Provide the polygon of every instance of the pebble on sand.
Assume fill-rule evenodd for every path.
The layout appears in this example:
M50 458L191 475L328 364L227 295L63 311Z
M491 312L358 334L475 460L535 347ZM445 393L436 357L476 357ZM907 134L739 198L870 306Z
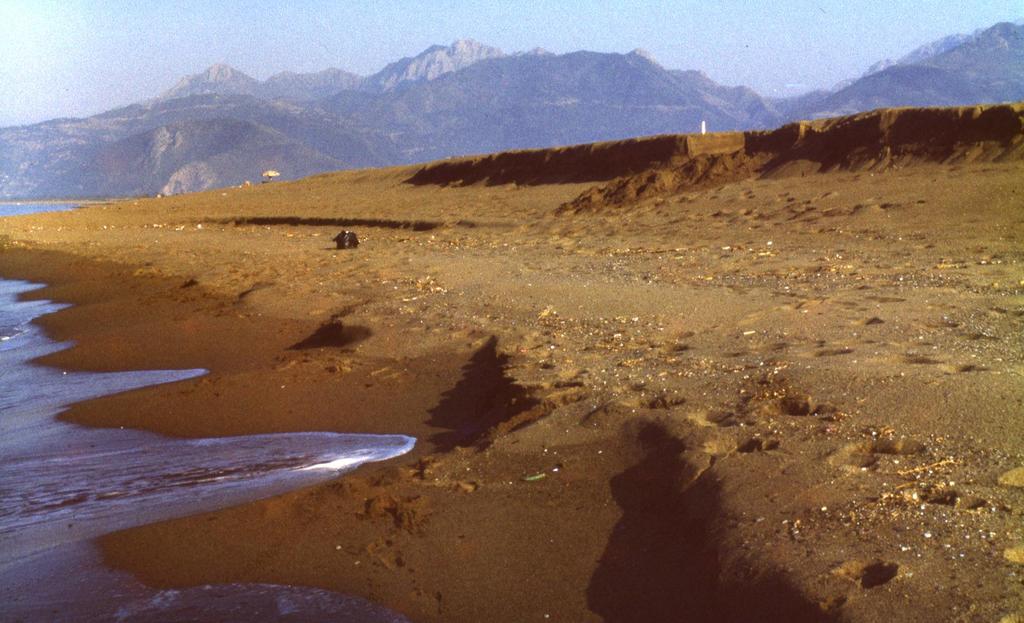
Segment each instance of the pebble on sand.
M1024 488L1024 467L1018 467L1002 474L998 479L999 484L1006 486Z
M1021 545L1005 549L1003 553L1005 559L1013 563L1020 564L1024 564L1024 545Z

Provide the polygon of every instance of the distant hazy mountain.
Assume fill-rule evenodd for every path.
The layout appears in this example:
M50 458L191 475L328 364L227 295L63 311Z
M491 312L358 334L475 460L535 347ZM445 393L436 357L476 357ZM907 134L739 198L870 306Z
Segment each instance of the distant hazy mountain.
M701 119L715 130L773 126L779 119L752 90L744 88L725 88L700 73L667 71L642 53L606 54L579 52L562 55L531 54L497 57L478 62L465 69L369 99L342 94L324 104L325 108L364 127L388 128L407 162L462 154L597 141L649 134L699 131Z
M451 46L432 46L416 56L405 58L388 65L378 73L365 77L334 68L312 73L280 72L261 82L226 64L215 64L203 72L182 78L176 85L158 97L162 100L207 94L230 95L249 95L265 99L284 99L296 101L309 101L328 97L346 90L378 92L391 90L406 84L432 80L444 74L463 69L481 60L505 56L501 50L468 39L455 41Z
M698 71L667 71L640 50L625 55L582 52L558 56L541 50L511 55L469 40L429 48L415 57L404 59L365 79L336 69L312 74L282 73L261 82L223 64L184 79L158 98L84 119L57 120L25 127L0 129L0 197L145 194L190 191L257 178L264 168L276 168L288 179L328 169L395 164L460 154L595 141L648 134L697 131L704 119L713 131L772 126L781 119L749 88L720 86Z
M266 99L289 99L299 101L309 101L328 97L340 91L359 88L364 79L358 75L334 68L330 68L325 70L313 73L307 73L281 72L270 77L260 85L255 94Z
M59 119L29 126L0 129L0 197L98 196L152 194L166 190L185 192L240 180L258 178L271 145L277 154L288 154L288 160L275 166L287 180L327 169L384 165L398 158L388 140L379 133L358 128L326 112L283 101L271 102L249 95L204 94L133 105L84 119ZM191 162L204 174L172 176ZM140 144L152 150L150 160L141 159ZM169 144L159 139L162 135L176 138ZM174 180L173 189L164 188Z
M313 73L280 72L261 82L228 65L217 64L200 73L184 77L173 87L159 96L158 100L169 100L197 95L248 95L266 99L283 99L299 101L307 101L327 97L343 90L359 88L364 79L354 74L333 68Z
M204 72L184 77L173 87L158 97L165 100L196 95L212 94L229 95L255 95L260 85L259 81L225 64L215 64Z
M90 167L98 183L96 189L99 195L134 194L150 194L155 190L167 194L239 184L246 180L259 180L259 172L268 169L286 169L294 178L344 166L342 161L331 158L276 130L249 122L229 119L179 121L105 145L97 151Z
M450 46L432 46L415 57L404 58L388 65L381 71L366 79L362 87L369 90L384 91L390 90L405 84L433 80L444 74L458 71L483 60L506 56L500 49L484 45L470 39L456 41Z
M965 43L982 32L984 30L979 30L972 34L956 34L947 36L919 47L896 60L890 59L884 59L873 64L865 72L864 77L896 65L907 65L920 63Z
M896 60L886 59L877 62L868 68L862 77L875 73L896 65L906 65L923 63L946 52L971 41L987 31L985 29L978 29L970 34L955 34L944 37L921 46L915 49ZM1016 26L1024 26L1024 20L1011 23Z
M29 126L0 129L0 197L88 196L191 191L254 179L266 168L278 169L286 179L330 169L398 164L465 154L591 142L652 134L697 132L704 120L711 132L772 127L792 119L844 114L881 107L969 104L1024 99L1024 25L1000 24L961 40L956 35L915 50L893 65L832 91L821 91L786 100L766 100L748 88L720 86L699 71L667 70L641 49L624 55L585 52L557 55L541 50L512 54L469 40L429 48L421 54L395 62L367 78L336 69L302 74L283 71L262 82L223 64L185 78L155 99L83 119L58 119Z
M997 103L1024 99L1024 24L1002 23L970 35L953 35L917 49L890 66L870 73L830 93L820 92L782 105L783 111L789 117L821 117L848 114L880 107L965 105L979 103Z

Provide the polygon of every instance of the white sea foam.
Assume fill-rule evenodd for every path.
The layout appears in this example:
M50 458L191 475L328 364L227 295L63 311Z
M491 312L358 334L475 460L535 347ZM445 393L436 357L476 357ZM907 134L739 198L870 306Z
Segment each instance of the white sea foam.
M316 464L303 467L300 469L304 471L319 470L329 470L338 471L347 468L357 466L361 461L358 457L340 457L331 461Z

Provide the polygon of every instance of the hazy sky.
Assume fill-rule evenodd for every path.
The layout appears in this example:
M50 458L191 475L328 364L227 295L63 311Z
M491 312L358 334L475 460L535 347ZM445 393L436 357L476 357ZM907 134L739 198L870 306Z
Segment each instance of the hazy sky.
M414 55L430 45L470 37L510 52L542 47L558 54L582 49L623 53L638 47L648 50L665 68L702 70L721 84L750 86L762 94L787 94L830 85L858 74L880 58L897 57L936 38L1024 18L1024 0L830 0L605 2L594 0L478 0L278 1L71 0L0 0L0 126L34 122L60 116L84 116L150 97L172 86L182 75L196 73L217 62L225 62L260 80L282 70L313 71L332 66L366 75L401 57Z

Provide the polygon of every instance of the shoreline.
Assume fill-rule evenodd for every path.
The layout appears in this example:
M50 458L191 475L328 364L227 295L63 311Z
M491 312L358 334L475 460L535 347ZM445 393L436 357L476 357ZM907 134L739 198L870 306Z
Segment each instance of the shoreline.
M45 250L7 249L0 257L4 278L47 284L24 295L22 299L48 299L72 305L32 321L58 341L74 340L74 347L40 358L36 363L68 370L101 371L136 369L174 369L202 362L209 372L204 377L144 388L76 403L63 412L58 419L85 426L105 428L129 427L174 437L197 437L306 431L410 435L415 429L417 442L412 451L390 460L365 464L327 483L310 485L273 497L186 518L206 524L236 514L278 517L284 508L308 505L310 498L337 497L336 504L351 513L345 529L353 534L329 539L345 542L342 555L353 560L351 572L328 579L313 577L300 565L282 573L240 573L235 564L212 572L208 565L177 565L172 577L148 575L136 557L149 549L131 540L135 528L97 538L104 563L114 570L129 570L150 587L166 588L228 583L268 583L326 589L360 597L420 620L443 620L450 612L435 595L417 592L412 600L380 592L374 587L379 578L368 579L359 562L392 571L405 565L400 557L387 552L395 540L420 537L421 524L433 511L422 495L402 493L420 487L426 473L448 459L460 460L470 449L453 444L453 438L424 406L448 402L448 410L491 401L495 393L506 394L512 389L493 386L502 369L492 338L478 339L475 350L447 351L438 356L402 361L407 370L414 364L427 381L418 385L404 381L406 400L367 417L326 420L281 421L282 404L306 399L314 385L293 389L263 407L271 414L266 418L241 422L231 408L220 425L178 419L169 406L226 376L243 375L247 387L261 374L278 375L282 363L272 355L302 336L315 331L317 323L232 315L229 322L245 324L225 337L222 326L196 329L194 313L220 316L224 304L215 296L180 299L178 280L139 276L134 267L95 261ZM202 531L192 533L206 553L257 539L275 539L292 530L294 518L281 528L260 522L242 528L244 536L232 536L211 545ZM463 498L477 487L473 481L443 481L428 486L448 498ZM188 412L200 403L216 416L218 402L206 394L180 408ZM190 336L168 330L188 312ZM356 376L357 393L372 394L368 380L376 376ZM252 348L232 349L230 355L213 353L242 342ZM154 316L140 322L140 300ZM382 390L390 400L399 395L393 385ZM384 362L373 356L370 367L379 370ZM350 543L373 538L364 548ZM148 524L156 529L177 520ZM150 337L155 333L165 334L156 344ZM182 546L179 535L174 537L175 547ZM281 337L280 323L289 325ZM144 414L160 414L154 421Z
M934 620L950 614L999 620L1022 593L1002 552L1020 541L1020 492L997 479L1021 462L1022 423L1011 414L1021 397L1020 281L1019 165L980 165L735 183L662 202L650 199L628 214L564 217L551 213L580 186L408 187L405 171L342 173L259 189L173 198L20 220L12 225L0 272L54 284L36 295L77 304L42 323L55 338L79 342L52 362L86 369L205 367L212 377L169 391L154 388L79 404L64 417L89 425L138 427L183 437L294 430L397 432L418 438L415 454L269 500L107 535L99 541L107 563L162 589L226 582L262 582L321 587L370 599L418 621L671 619L683 611L694 620L875 620L884 612L902 620ZM418 232L364 225L357 253L337 253L327 245L329 226L223 224L236 215L320 217L326 212L341 218L471 220L480 225Z
M280 357L315 332L319 323L238 313L220 297L190 290L182 296L180 280L135 276L136 268L90 261L48 251L7 251L2 259L6 277L47 284L22 298L55 300L72 306L33 321L56 341L74 341L74 347L41 358L36 363L68 370L98 372L138 369L207 369L210 373L197 379L108 396L76 404L59 416L62 420L93 427L128 427L176 437L204 437L285 432L326 432L411 435L417 437L424 451L433 451L428 428L414 416L402 418L400 405L429 402L424 394L438 396L457 382L466 355L454 349L412 362L433 372L410 400L391 395L392 385L379 390L396 403L383 414L335 413L338 397L358 386L368 395L374 371L389 362L377 356L359 364L368 372L352 374L345 386L319 390L316 386L339 371L327 369L302 371L318 377L248 398L240 382L260 384L259 375L272 376L301 364L303 350L294 350L291 358ZM198 405L211 416L200 423L180 416ZM282 417L282 412L293 412L300 407L306 410L302 417ZM379 408L383 396L370 396ZM144 403L149 409L133 408Z
M118 198L113 198L61 199L0 199L0 203L4 204L25 205L56 204L70 204L72 203L84 205L89 205L107 203L119 201L124 201L131 198Z

